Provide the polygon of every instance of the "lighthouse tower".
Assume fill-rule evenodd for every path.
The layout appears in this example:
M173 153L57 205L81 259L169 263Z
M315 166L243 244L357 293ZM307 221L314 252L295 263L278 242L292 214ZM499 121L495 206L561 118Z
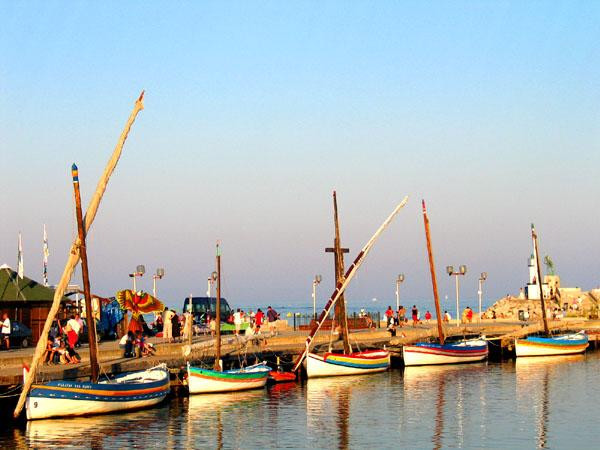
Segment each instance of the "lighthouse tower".
M535 255L535 252L530 255L528 266L529 270L529 279L526 290L528 300L529 299L540 299L540 293L539 284L537 278L537 263Z
M543 283L544 280L538 280L537 266L538 262L536 257L535 246L535 240L532 235L532 253L530 257L528 262L529 274L529 279L526 288L526 298L533 300L540 300L540 285L545 298L549 295L549 290L548 285ZM533 229L533 223L532 226Z

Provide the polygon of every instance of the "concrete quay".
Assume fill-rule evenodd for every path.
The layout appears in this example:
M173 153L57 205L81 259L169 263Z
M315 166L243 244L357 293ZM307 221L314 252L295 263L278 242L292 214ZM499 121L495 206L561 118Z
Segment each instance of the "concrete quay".
M123 349L119 348L118 341L101 342L99 346L101 373L111 375L148 368L164 362L176 375L188 362L208 366L214 361L214 339L210 336L195 336L191 347L185 342L165 343L159 338L149 338L157 350L155 356L140 358L123 358ZM222 335L222 357L225 367L238 366L242 361L251 364L258 360L265 360L274 365L278 355L285 368L289 368L291 362L304 348L307 331L286 331L276 335L262 334L249 339L243 336ZM415 327L408 325L397 328L395 337L385 328L355 331L350 333L350 341L355 349L386 348L391 351L393 357L400 358L402 346L437 336L437 328L435 322L419 324ZM457 327L453 324L445 324L445 331L448 336L474 335L483 334L492 339L491 343L506 349L515 337L539 331L541 325L504 320L485 320L480 323L473 323ZM34 348L0 351L0 386L22 384L22 365L31 363ZM38 368L37 382L59 379L78 379L90 376L90 368L87 344L77 350L82 358L82 363L66 365L44 365ZM584 329L590 333L590 339L593 347L600 338L600 320L565 319L551 322L552 329ZM315 341L315 351L325 351L331 342L334 349L340 349L341 343L334 334L332 342L328 329L317 334Z

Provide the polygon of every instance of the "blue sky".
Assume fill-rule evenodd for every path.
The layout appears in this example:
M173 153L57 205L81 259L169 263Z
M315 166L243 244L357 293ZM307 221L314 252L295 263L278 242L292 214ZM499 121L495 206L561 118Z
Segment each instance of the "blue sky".
M214 241L223 242L224 293L234 304L309 303L313 274L324 274L320 298L333 287L331 256L322 251L332 241L331 190L338 190L343 243L355 254L403 195L410 195L409 204L373 251L349 291L348 300L358 304L375 297L386 303L394 297L394 280L399 271L407 274L402 293L407 298L431 298L419 199L428 201L441 292L453 298L453 283L442 271L446 264L468 264L469 274L463 281L465 297L475 298L478 272L489 272L486 290L491 298L517 291L526 282L530 222L535 222L541 237L541 252L553 257L564 284L588 289L600 285L598 183L600 123L600 5L592 2L432 2L103 2L0 3L0 146L4 165L0 233L0 260L16 266L16 233L23 232L26 273L41 279L41 232L45 222L51 239L50 281L58 281L75 230L69 169L72 162L79 164L84 202L88 200L140 89L146 89L146 107L137 120L89 238L92 289L106 296L131 285L127 274L142 262L150 272L163 265L168 275L159 284L159 295L175 306L187 294L203 295L207 273L213 270ZM145 277L140 286L151 290L151 280Z

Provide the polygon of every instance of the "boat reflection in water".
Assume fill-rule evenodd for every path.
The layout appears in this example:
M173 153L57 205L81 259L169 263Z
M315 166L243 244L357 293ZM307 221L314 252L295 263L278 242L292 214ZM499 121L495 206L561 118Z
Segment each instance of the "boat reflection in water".
M168 408L156 408L151 410L145 410L120 414L102 415L60 419L52 419L28 421L25 430L25 438L28 446L39 448L58 445L62 447L79 447L97 448L112 447L111 443L129 441L132 446L152 446L154 441L151 434L137 433L153 426L158 419L168 422Z
M252 421L252 416L256 415L260 416L264 410L261 406L266 398L264 389L238 392L217 394L191 395L187 400L188 406L187 423L188 429L186 435L193 439L192 447L200 441L205 448L223 448L225 441L228 447L243 447L246 441L246 434L253 431L247 427Z
M465 395L469 390L480 386L487 367L487 363L475 363L468 365L453 365L413 366L405 367L403 376L404 400L412 406L414 416L412 421L426 423L431 420L432 407L434 411L434 421L431 441L434 449L457 445L462 447L465 424L465 415L471 415L477 411L465 411ZM445 429L446 413L451 414L451 422L456 433L456 443L449 443L447 438L451 437ZM480 404L481 410L485 410L485 391L480 389ZM455 412L451 412L454 406Z
M569 364L582 362L586 357L581 354L576 355L552 356L529 358L517 358L515 363L516 373L516 388L517 406L523 415L529 413L533 407L536 432L536 444L538 448L545 448L548 444L548 427L552 389L559 389L560 385L551 383L550 380L562 379L558 373Z

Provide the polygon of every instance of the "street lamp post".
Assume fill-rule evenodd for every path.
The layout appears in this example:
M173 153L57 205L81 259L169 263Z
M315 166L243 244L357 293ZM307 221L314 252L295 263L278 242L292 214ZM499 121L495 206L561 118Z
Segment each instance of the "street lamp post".
M211 298L213 280L212 279L212 275L208 277L207 282L207 289L206 294L209 299Z
M163 276L164 278L165 272L163 268L157 268L156 273L157 274L153 275L153 295L156 299L157 296L156 291L156 280L158 279L162 279Z
M312 283L312 289L313 309L313 316L316 321L317 314L316 316L316 287L322 280L322 276L317 274L314 279Z
M396 297L396 310L397 312L400 308L400 284L404 281L405 277L402 273L398 275L396 282L396 293L395 291Z
M483 283L487 278L487 272L482 272L480 276L478 281L479 283L478 289L479 309L479 323L481 323L482 311L482 291Z
M128 274L130 275L128 276L133 278L133 292L137 292L136 282L136 278L139 277L143 276L145 273L145 266L143 265L138 265L135 272Z
M459 296L459 282L458 277L461 275L466 275L467 271L466 265L459 265L459 269L456 273L453 266L447 266L446 269L449 276L455 276L456 284L456 302L457 322L457 327L461 326L460 325L461 319L460 313Z

